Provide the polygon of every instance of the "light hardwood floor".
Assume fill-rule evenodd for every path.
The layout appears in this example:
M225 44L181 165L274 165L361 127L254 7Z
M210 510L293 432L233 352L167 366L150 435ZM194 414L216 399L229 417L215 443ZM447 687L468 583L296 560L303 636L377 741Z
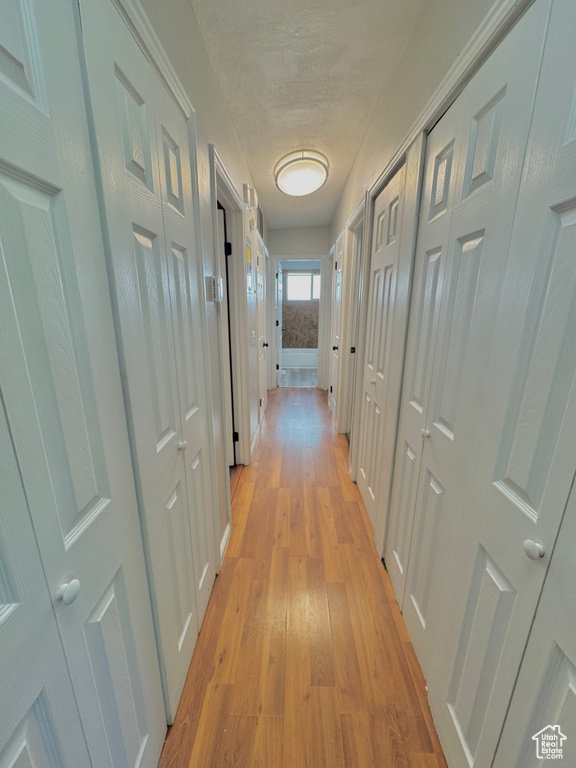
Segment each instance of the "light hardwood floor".
M253 463L243 469L232 503L233 529L223 568L216 581L201 630L176 720L168 735L159 768L447 768L427 704L425 684L387 576L375 550L369 522L357 488L348 475L348 448L344 437L333 432L325 391L281 388L269 392L268 409Z

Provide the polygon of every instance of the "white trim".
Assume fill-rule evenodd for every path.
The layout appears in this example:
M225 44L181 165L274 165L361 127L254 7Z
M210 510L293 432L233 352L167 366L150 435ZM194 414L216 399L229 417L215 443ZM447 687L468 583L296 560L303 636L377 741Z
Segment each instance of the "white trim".
M219 198L227 212L227 224L230 230L228 234L232 246L230 308L232 363L234 382L234 402L235 424L239 437L236 447L236 460L238 464L251 464L249 382L248 359L248 333L246 293L247 289L245 264L244 203L213 144L209 144L210 190L212 215L213 237L214 244L218 243L218 226L217 203ZM225 396L222 380L221 394L223 405ZM221 369L224 350L220 348ZM218 254L215 253L215 264L219 264Z
M379 194L407 154L409 148L423 131L428 132L461 92L472 77L502 39L535 0L497 0L473 34L428 101L412 126L403 142L367 191L373 199Z
M256 429L253 441L252 442L251 449L251 453L254 454L258 441L260 437L262 421L260 421Z
M231 523L229 522L226 528L220 544L220 567L222 567L229 542L231 534Z
M138 0L111 0L131 30L144 53L174 98L187 119L194 113L193 106L172 65L152 25Z
M363 232L363 241L366 236L365 226L366 199L364 196L347 222L344 231L343 254L343 280L341 345L337 401L337 423L339 432L351 433L352 429L354 411L355 373L358 366L359 305L358 297L361 263L361 254L356 250L358 231L362 226ZM349 352L352 346L356 347L356 353Z

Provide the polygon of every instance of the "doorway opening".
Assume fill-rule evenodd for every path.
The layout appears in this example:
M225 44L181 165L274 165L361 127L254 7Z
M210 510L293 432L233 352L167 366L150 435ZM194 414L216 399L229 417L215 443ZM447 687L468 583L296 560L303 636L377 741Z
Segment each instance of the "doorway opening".
M321 285L321 260L282 260L278 265L277 285L282 287L276 294L276 305L278 336L279 374L279 387L317 387L319 332Z

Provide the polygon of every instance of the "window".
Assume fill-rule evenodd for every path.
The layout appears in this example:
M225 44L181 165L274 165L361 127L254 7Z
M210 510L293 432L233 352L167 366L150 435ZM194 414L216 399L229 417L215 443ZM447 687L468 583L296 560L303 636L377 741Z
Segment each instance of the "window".
M320 274L306 273L289 273L287 276L287 299L291 301L316 300L320 300Z

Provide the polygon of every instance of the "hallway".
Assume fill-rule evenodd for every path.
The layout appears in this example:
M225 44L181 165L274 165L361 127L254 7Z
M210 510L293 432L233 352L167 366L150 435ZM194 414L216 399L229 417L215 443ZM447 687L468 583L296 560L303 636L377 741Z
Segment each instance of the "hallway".
M222 570L216 581L200 633L175 723L168 735L159 768L281 767L338 768L446 768L428 707L425 684L389 582L369 533L370 525L358 491L348 474L348 450L344 436L334 433L324 391L313 389L284 388L271 390L262 432L252 465L243 469L232 503L233 531Z

